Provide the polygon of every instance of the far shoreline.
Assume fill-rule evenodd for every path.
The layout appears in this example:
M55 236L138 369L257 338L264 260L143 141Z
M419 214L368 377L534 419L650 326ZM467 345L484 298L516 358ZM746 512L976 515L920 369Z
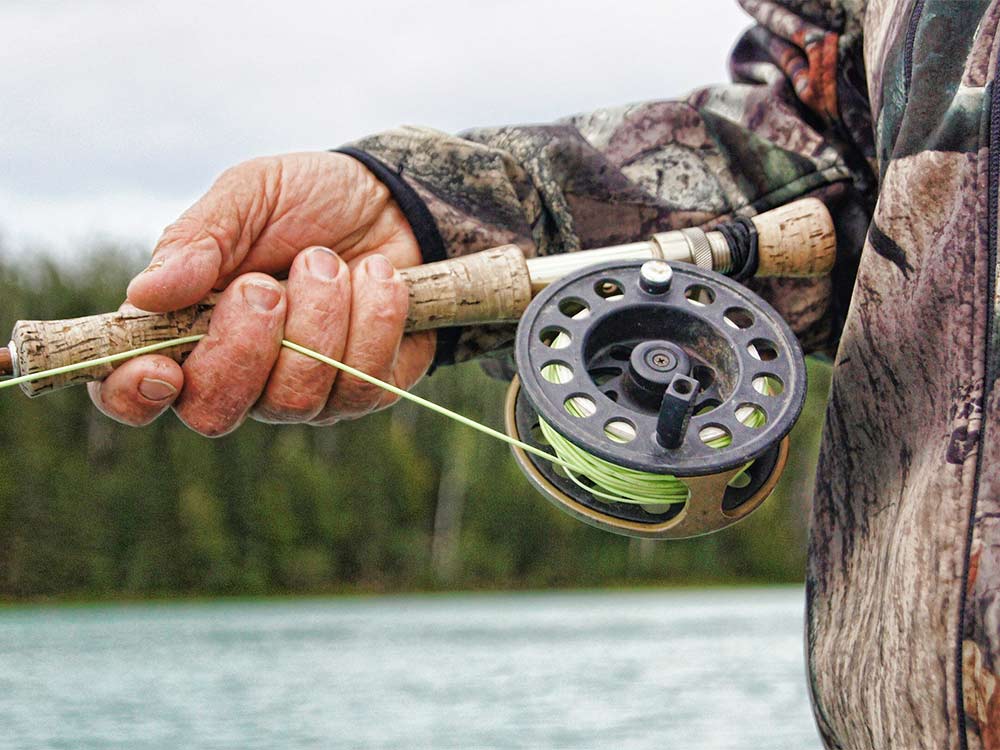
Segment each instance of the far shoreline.
M44 596L20 598L0 597L0 612L35 609L127 607L132 606L164 606L289 603L294 602L318 602L326 600L349 601L365 601L379 599L435 599L493 597L535 597L614 594L636 594L743 591L756 589L777 590L803 589L804 581L741 580L737 581L704 580L664 584L629 584L594 587L551 586L547 587L489 587L448 589L444 588L376 589L360 587L349 587L313 592L276 592L257 595L237 594L175 594L84 596Z

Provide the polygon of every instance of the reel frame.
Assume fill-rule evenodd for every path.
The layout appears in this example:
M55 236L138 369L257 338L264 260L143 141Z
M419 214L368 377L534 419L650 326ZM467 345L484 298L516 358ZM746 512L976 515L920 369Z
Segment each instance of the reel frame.
M687 502L651 506L611 502L597 498L569 478L562 468L515 447L514 456L523 472L551 503L583 521L618 534L648 538L683 538L709 533L737 522L758 507L774 489L789 456L787 434L799 416L805 397L805 365L797 339L777 312L748 289L722 275L686 264L668 264L665 283L643 273L641 261L607 263L580 271L550 286L532 302L518 328L516 352L519 377L512 382L504 409L508 434L543 450L552 450L538 433L539 412L560 435L591 454L621 466L652 473L673 475L689 487ZM671 361L659 383L663 403L651 402L643 389L657 373L644 369L651 351L658 352L661 366L671 359L683 359L683 369ZM621 442L606 431L613 420L633 426L634 439ZM766 422L757 428L738 418L738 409L759 408ZM680 438L672 448L665 447L664 419L680 424ZM545 368L554 363L570 369L570 380L555 382L545 376ZM730 445L714 447L704 438L706 427L729 434ZM594 409L584 417L574 413L568 401L582 395ZM673 390L681 382L697 383L688 405ZM765 376L778 384L780 391L771 394L755 386ZM616 355L617 362L609 362L609 350L627 348L631 356ZM592 373L618 370L599 384ZM559 333L565 334L556 349L551 346ZM733 480L747 468L738 487ZM692 414L698 405L708 413Z

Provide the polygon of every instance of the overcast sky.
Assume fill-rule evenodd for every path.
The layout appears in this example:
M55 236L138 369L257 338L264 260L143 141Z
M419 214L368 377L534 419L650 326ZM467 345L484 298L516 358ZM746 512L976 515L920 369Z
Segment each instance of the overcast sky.
M223 168L254 155L330 147L402 123L428 125L452 132L473 125L544 121L596 107L680 95L697 85L725 80L727 52L749 21L732 0L649 0L605 2L594 0L517 0L493 3L448 0L357 2L326 0L281 0L277 2L113 2L3 0L0 4L0 233L19 254L44 244L62 254L96 237L152 244L162 228L197 197Z

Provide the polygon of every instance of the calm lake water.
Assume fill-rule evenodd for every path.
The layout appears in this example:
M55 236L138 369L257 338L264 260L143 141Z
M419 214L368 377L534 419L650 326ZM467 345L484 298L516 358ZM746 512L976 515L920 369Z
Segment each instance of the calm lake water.
M802 589L712 591L424 596L245 602L0 609L0 747L147 750L285 748L590 748L748 750L807 750L820 747L809 710L802 658Z

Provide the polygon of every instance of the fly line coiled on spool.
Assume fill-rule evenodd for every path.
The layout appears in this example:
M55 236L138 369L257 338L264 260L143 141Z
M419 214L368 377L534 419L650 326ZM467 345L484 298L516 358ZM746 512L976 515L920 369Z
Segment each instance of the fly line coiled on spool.
M590 454L565 438L549 425L543 418L539 418L540 432L555 454L570 466L564 468L570 479L594 495L611 502L633 503L655 511L661 506L686 502L689 496L689 488L682 480L672 475L639 471L620 466ZM604 430L609 440L626 443L636 438L634 428L624 421L607 425ZM541 369L542 377L553 383L568 383L570 373L566 366L551 364ZM737 410L737 418L747 426L758 428L764 425L763 414L749 405ZM587 417L589 400L569 400L564 407L580 417ZM714 448L724 448L731 443L732 437L716 429L716 435L707 437L706 443ZM730 480L730 485L738 487L749 480L746 471L752 461ZM763 385L767 394L773 393L774 383L765 381ZM589 312L583 311L574 314L575 319L585 318ZM556 341L556 349L566 342Z

